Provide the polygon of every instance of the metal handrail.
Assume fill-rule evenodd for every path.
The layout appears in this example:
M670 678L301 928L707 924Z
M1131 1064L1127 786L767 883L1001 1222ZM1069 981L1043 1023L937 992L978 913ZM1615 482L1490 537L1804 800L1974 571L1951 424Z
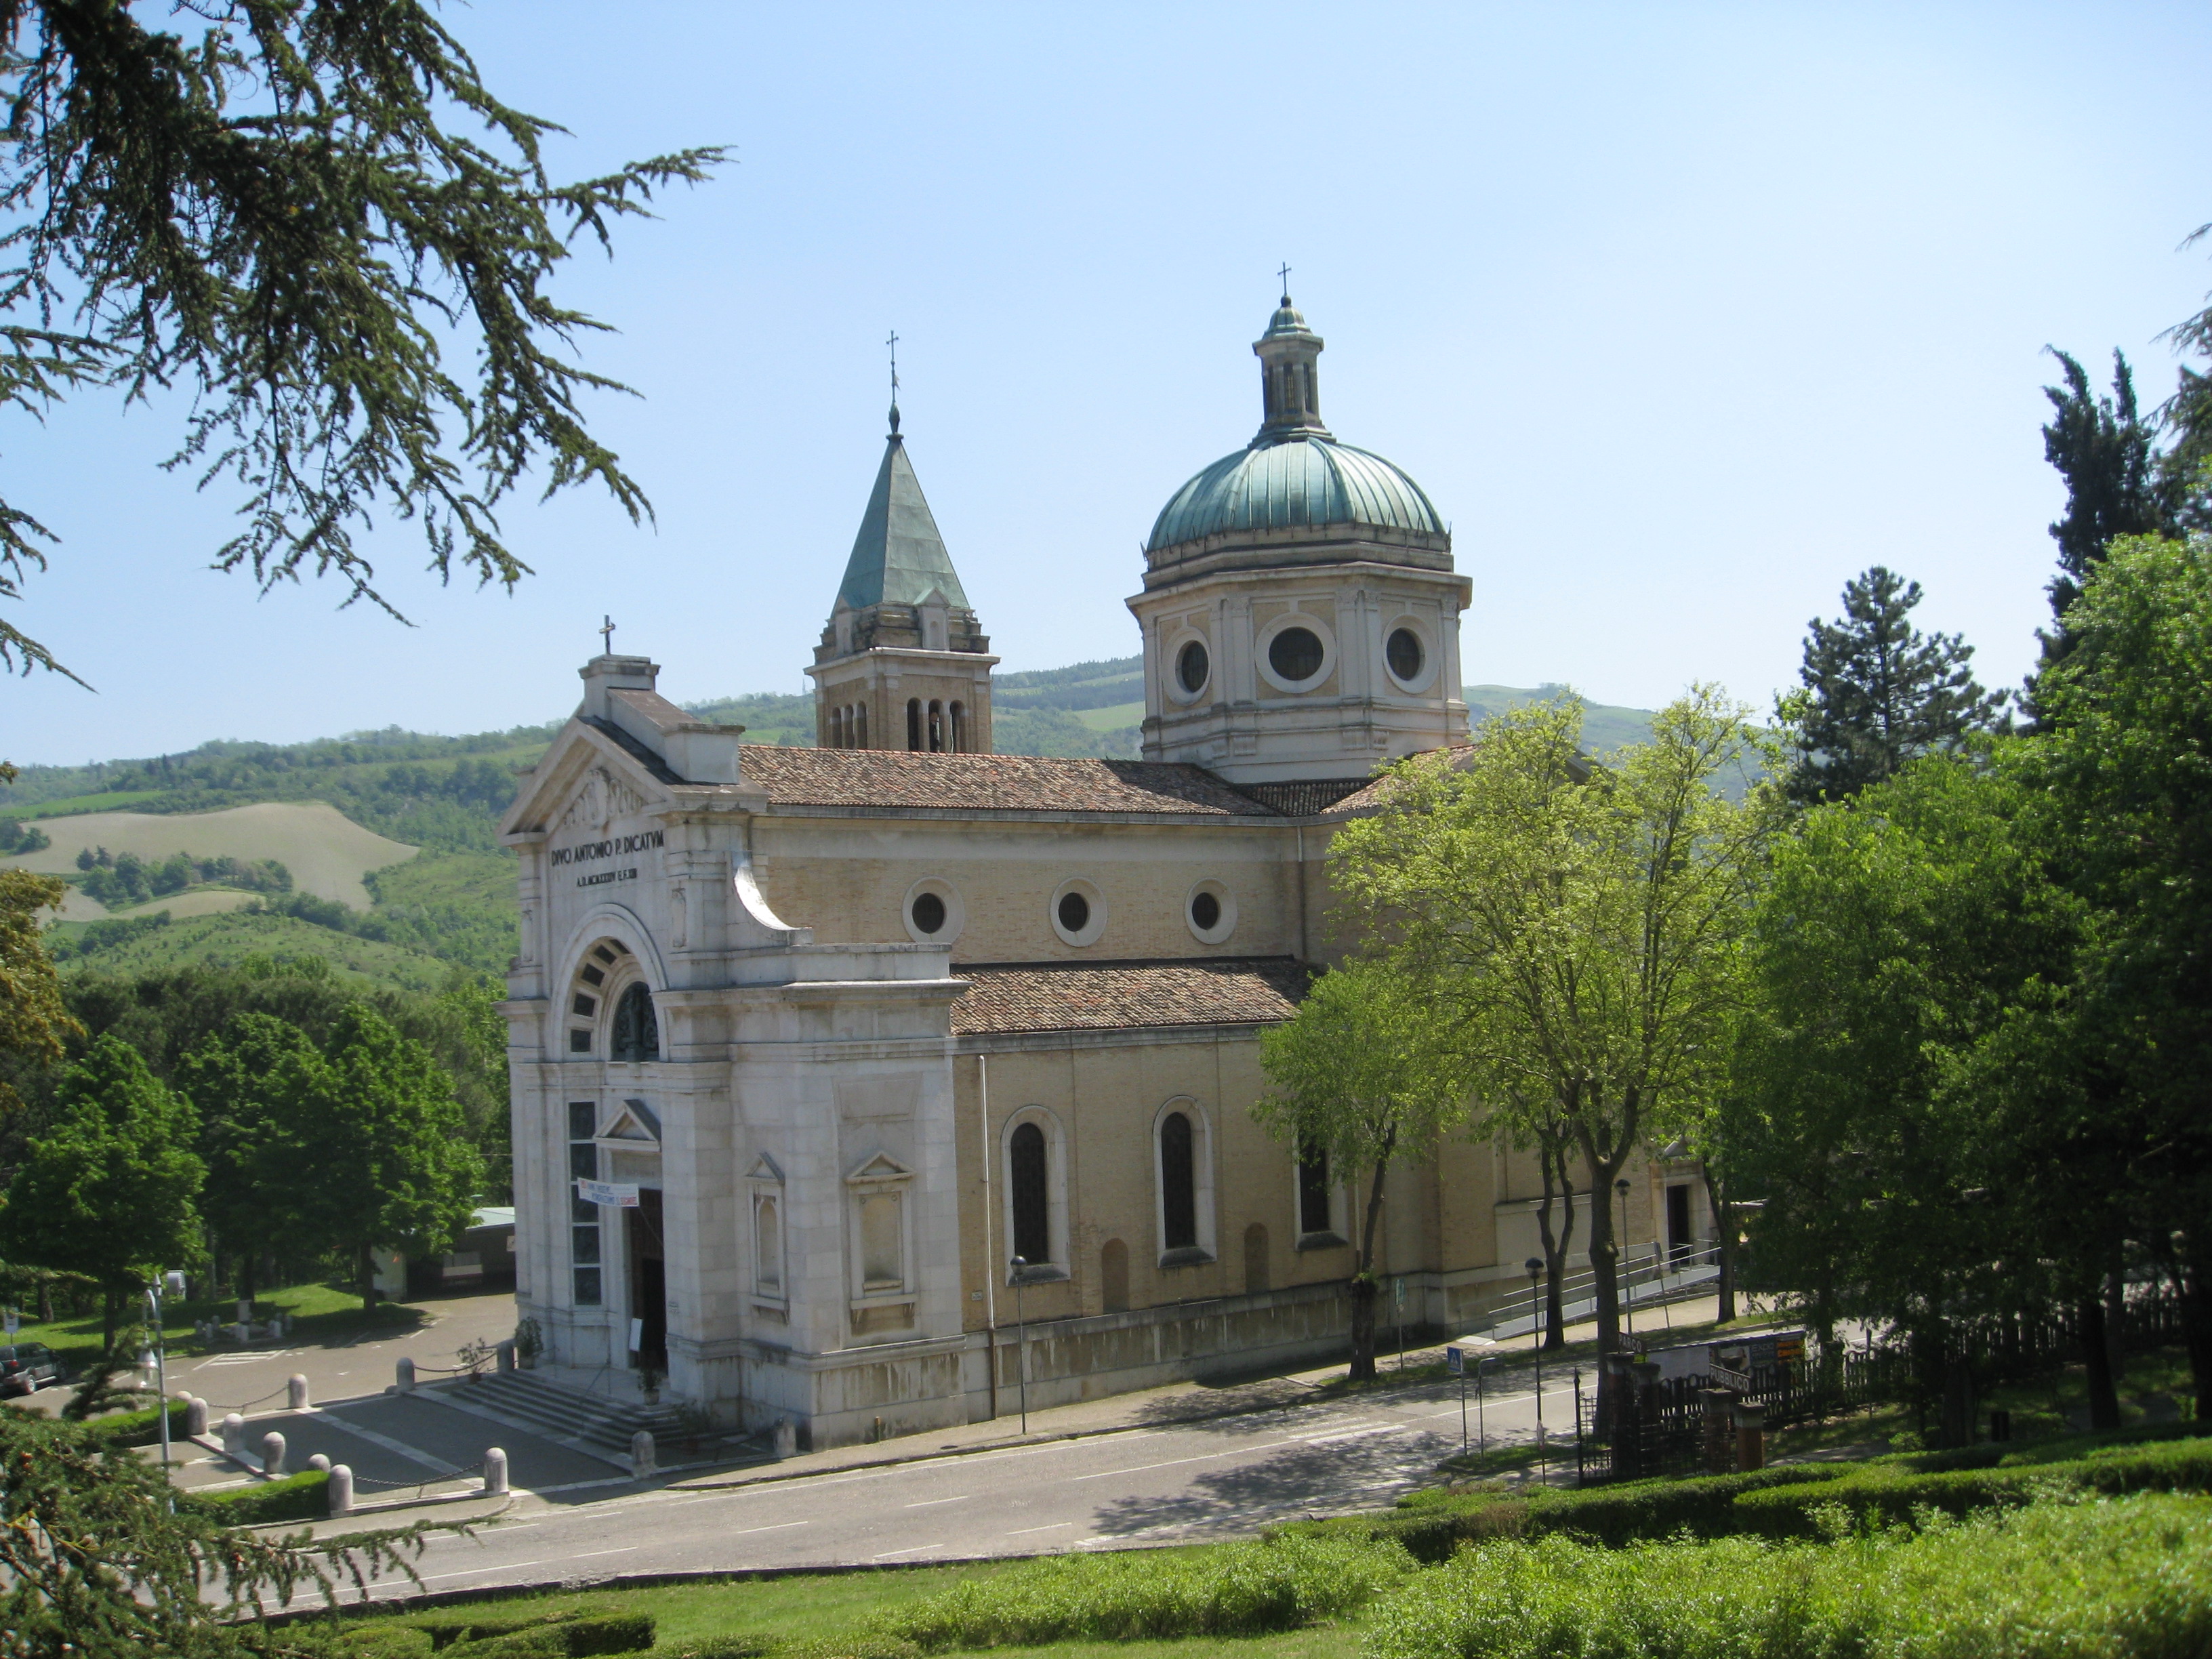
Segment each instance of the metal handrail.
M1617 1270L1617 1280L1625 1309L1659 1308L1706 1294L1711 1278L1700 1272L1695 1283L1684 1282L1670 1291L1667 1283L1698 1268L1719 1267L1718 1245L1698 1246L1677 1252L1655 1243L1650 1249L1656 1255L1646 1255L1641 1266L1632 1258ZM1516 1295L1502 1304L1486 1329L1492 1333L1525 1319L1533 1329L1541 1328L1549 1290L1540 1285L1524 1304ZM1595 1267L1562 1277L1559 1288L1563 1308L1590 1294L1598 1281L1599 1273ZM1639 1285L1648 1292L1656 1286L1657 1294L1638 1294Z

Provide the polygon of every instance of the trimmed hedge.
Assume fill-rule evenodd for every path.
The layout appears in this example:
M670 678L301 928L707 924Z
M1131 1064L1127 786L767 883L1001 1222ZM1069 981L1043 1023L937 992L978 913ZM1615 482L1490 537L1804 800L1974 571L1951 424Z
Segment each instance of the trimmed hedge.
M159 1443L161 1407L150 1407L142 1410L95 1417L84 1425L106 1446L113 1449L149 1445ZM173 1401L168 1405L172 1443L184 1442L188 1407L185 1401Z
M279 1480L217 1492L183 1494L181 1501L214 1515L223 1524L241 1527L295 1520L319 1520L328 1516L327 1472L313 1469Z
M586 1616L570 1612L524 1619L484 1619L427 1621L416 1627L427 1632L433 1647L457 1659L586 1659L592 1656L642 1651L654 1645L656 1626L651 1614L618 1613Z
M1610 1544L1674 1536L1685 1532L1701 1537L1722 1537L1742 1529L1732 1507L1737 1496L1772 1487L1833 1481L1849 1472L1849 1466L1795 1466L1739 1474L1675 1480L1655 1480L1581 1491L1540 1491L1522 1496L1487 1493L1432 1499L1390 1512L1291 1524L1279 1530L1288 1535L1344 1534L1395 1540L1425 1565L1448 1560L1462 1544L1523 1536L1565 1534Z
M1789 1487L1744 1493L1733 1504L1739 1530L1775 1537L1815 1537L1822 1531L1819 1510L1839 1505L1855 1525L1911 1523L1916 1510L1925 1509L1959 1517L1978 1510L2025 1507L2039 1493L2063 1486L2112 1497L2140 1491L2212 1492L2212 1443L2201 1438L2179 1438L2162 1443L2110 1446L2087 1457L2058 1462L2006 1464L1919 1473L1911 1466L1920 1460L1862 1465L1840 1480L1814 1487Z

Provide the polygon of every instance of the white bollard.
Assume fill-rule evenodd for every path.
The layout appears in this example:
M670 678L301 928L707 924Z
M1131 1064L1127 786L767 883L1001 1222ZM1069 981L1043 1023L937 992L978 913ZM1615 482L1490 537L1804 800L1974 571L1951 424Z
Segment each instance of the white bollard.
M318 1453L310 1456L308 1460L308 1468L313 1470L326 1473L332 1468L331 1461L326 1454Z
M650 1431L640 1430L632 1436L630 1457L634 1478L642 1478L656 1472L656 1453L654 1438Z
M235 1456L243 1455L245 1448L245 1423L242 1414L232 1413L226 1415L221 1425L221 1442L225 1453Z
M777 1420L774 1431L774 1455L778 1460L787 1459L796 1455L796 1425L793 1419L787 1418Z
M409 1357L402 1357L397 1362L396 1371L398 1389L403 1393L411 1392L416 1388L416 1373L415 1362Z
M487 1449L483 1460L483 1492L487 1495L502 1495L508 1492L508 1456L503 1449L494 1447Z
M295 1411L304 1410L309 1407L309 1385L307 1378L302 1374L293 1374L287 1382L288 1408Z
M283 1476L286 1451L286 1439L281 1432L271 1431L262 1437L263 1473L271 1480Z
M251 1299L240 1297L237 1301L235 1310L235 1321L242 1328L250 1323L252 1319L252 1305Z
M515 1346L512 1338L500 1341L495 1346L496 1370L502 1373L514 1371L516 1368Z
M339 1464L331 1468L327 1486L328 1514L333 1516L347 1516L352 1512L354 1501L353 1474L349 1466Z
M187 1400L185 1431L188 1437L203 1437L208 1432L209 1415L208 1401L195 1396Z

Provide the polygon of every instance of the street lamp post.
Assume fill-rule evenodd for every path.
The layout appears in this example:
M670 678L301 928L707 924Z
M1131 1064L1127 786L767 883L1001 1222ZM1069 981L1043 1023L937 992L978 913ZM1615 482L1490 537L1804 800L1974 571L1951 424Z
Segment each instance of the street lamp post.
M1018 1372L1020 1403L1021 1432L1026 1435L1026 1352L1025 1323L1023 1309L1023 1294L1027 1263L1024 1257L1018 1255L1012 1258L1011 1264L1017 1297L1018 1340Z
M170 1422L166 1383L166 1354L162 1296L165 1287L180 1296L184 1290L184 1276L180 1272L170 1271L161 1273L148 1285L147 1295L153 1323L153 1346L155 1365L159 1432L162 1466L166 1474L172 1462Z
M1625 1176L1617 1180L1614 1184L1620 1200L1620 1224L1616 1240L1615 1255L1616 1263L1626 1261L1626 1248L1628 1229L1628 1200L1632 1182ZM1624 1273L1620 1278L1622 1304L1627 1334L1632 1337L1632 1293Z
M1540 1485L1546 1475L1546 1452L1542 1405L1541 1346L1537 1330L1537 1322L1533 1315L1544 1264L1539 1257L1532 1256L1523 1263L1530 1276L1532 1292L1532 1348L1535 1355L1535 1384L1534 1395L1537 1422L1537 1437L1540 1456Z
M1485 1367L1498 1357L1493 1355L1483 1355L1477 1359L1477 1420L1479 1459L1486 1462L1486 1421L1485 1414Z

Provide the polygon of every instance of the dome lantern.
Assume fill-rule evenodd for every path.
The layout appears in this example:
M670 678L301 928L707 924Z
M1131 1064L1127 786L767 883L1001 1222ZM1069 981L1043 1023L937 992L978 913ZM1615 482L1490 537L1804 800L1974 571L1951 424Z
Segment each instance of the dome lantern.
M1263 423L1254 447L1295 440L1309 434L1327 438L1329 434L1321 418L1317 379L1317 359L1325 344L1295 309L1286 289L1265 333L1252 347L1261 361L1263 377Z

